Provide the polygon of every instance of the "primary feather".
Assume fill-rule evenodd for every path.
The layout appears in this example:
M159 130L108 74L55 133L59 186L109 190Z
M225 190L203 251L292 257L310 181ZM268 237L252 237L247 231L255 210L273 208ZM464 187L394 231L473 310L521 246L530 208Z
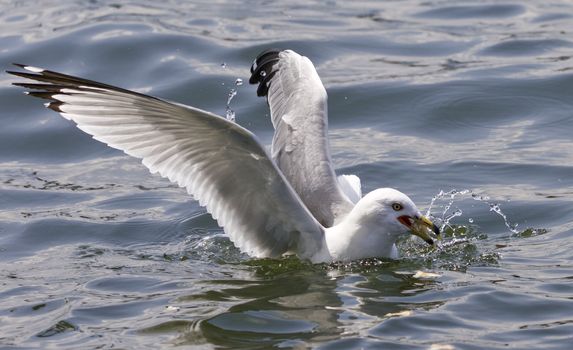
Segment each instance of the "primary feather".
M290 250L307 259L323 247L324 236L322 227L306 208L252 133L246 129L223 118L205 111L101 83L24 65L18 65L29 72L8 72L40 83L14 83L31 90L28 94L50 100L47 107L59 113L65 118L76 123L77 127L99 140L132 156L142 159L142 163L153 173L157 173L182 187L186 188L212 215L224 229L231 239L242 251L256 257L276 257Z

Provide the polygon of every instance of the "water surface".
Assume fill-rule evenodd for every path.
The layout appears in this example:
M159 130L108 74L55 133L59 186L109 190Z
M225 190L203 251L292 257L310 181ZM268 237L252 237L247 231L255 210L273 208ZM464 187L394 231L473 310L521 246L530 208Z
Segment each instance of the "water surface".
M401 189L445 226L444 250L431 250L420 241L405 239L399 243L403 258L397 261L371 260L349 264L311 265L294 259L254 260L238 252L213 219L183 190L148 172L138 161L97 142L11 85L13 77L0 73L0 274L0 346L17 349L145 348L318 349L568 349L573 342L573 58L573 5L567 1L472 2L442 1L275 2L175 1L160 2L67 1L0 1L0 66L7 70L14 61L93 79L183 103L225 115L230 89L238 92L229 104L239 123L253 131L268 145L273 132L265 101L256 97L255 86L235 85L236 79L248 80L250 63L261 50L271 47L291 48L311 58L328 90L332 153L338 172L360 175L365 192L385 185Z

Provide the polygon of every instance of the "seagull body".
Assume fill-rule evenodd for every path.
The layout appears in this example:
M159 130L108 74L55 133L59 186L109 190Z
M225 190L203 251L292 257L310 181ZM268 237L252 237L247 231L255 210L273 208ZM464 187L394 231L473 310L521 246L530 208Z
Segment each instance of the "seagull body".
M439 234L437 227L423 215L405 194L390 188L377 189L362 197L359 179L353 175L336 176L331 160L328 141L327 100L326 92L310 59L289 50L269 50L260 54L251 68L251 83L258 84L257 95L267 97L275 132L270 155L250 131L222 117L199 109L93 81L25 65L16 64L26 72L12 71L8 72L36 82L13 83L28 89L27 94L49 100L46 106L71 121L95 139L137 158L153 173L157 173L182 187L205 207L239 249L253 257L278 257L289 252L314 262L348 261L371 257L397 258L396 239L408 231L433 244L429 231Z

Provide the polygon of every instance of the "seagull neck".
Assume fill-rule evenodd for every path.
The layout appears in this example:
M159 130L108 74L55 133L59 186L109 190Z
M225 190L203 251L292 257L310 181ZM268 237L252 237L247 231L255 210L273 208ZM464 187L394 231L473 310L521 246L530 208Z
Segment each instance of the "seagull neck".
M381 257L396 258L397 254L396 249L394 244L397 236L392 234L375 219L372 214L357 205L341 222L330 228L326 229L325 235L326 241L332 260L343 260L347 261L372 257Z

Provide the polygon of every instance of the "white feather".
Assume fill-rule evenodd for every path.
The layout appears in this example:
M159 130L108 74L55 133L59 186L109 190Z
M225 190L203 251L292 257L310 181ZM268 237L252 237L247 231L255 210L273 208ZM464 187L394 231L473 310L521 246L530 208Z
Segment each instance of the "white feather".
M54 88L67 78L65 88L55 91L51 97L58 104L50 103L46 106L61 112L62 116L77 123L77 127L101 141L128 154L142 159L142 163L153 173L157 173L182 187L186 188L214 217L237 246L246 253L258 257L275 257L292 250L304 258L310 258L325 247L324 230L307 209L252 133L238 125L216 115L197 109L85 80L39 69L27 67L43 80L53 79Z
M399 219L404 215L421 221L421 213L407 196L393 189L377 189L362 198L359 178L353 175L335 176L330 157L327 132L326 93L311 62L306 58L291 51L281 51L275 73L271 80L268 97L275 134L273 141L273 154L280 168L271 159L252 133L236 124L216 115L194 108L95 82L33 67L18 65L36 74L9 72L43 84L18 84L33 90L30 95L54 100L46 105L98 140L138 158L153 173L157 173L184 188L209 211L232 240L242 251L257 257L275 257L291 251L314 262L358 259L368 257L397 257L395 242L398 236L410 229ZM392 207L398 202L404 207L397 211ZM332 227L324 228L318 220ZM417 232L426 240L427 234Z
M287 179L316 218L326 226L332 226L351 211L353 204L345 195L340 187L335 174L330 154L328 136L327 93L311 61L291 50L280 51L278 61L273 69L276 73L270 81L268 100L273 125L275 129L272 145L273 158Z
M355 204L362 198L361 182L359 177L355 175L339 175L337 179L341 189L348 198Z

